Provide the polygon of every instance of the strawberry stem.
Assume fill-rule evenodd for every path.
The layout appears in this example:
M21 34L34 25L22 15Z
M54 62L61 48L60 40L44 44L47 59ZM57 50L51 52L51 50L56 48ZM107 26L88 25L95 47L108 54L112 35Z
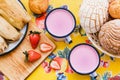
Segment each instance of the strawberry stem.
M30 34L28 35L33 34L40 34L40 32L36 31L30 31Z
M49 67L50 65L53 60L52 58L49 62Z
M28 52L26 51L22 53L25 55L25 62L29 61L28 60Z

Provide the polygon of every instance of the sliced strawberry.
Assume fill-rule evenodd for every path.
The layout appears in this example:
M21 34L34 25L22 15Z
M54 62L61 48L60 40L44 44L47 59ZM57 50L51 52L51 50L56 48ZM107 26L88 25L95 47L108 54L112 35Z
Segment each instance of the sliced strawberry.
M48 62L44 62L43 61L42 66L44 69L47 65L48 67Z
M45 28L44 23L46 15L47 14L43 14L43 16L37 17L36 20L37 27L41 28L39 29L44 29Z
M56 70L60 70L61 67L60 66L57 61L55 61L53 60L50 65L51 68Z
M62 65L63 59L64 58L56 57L55 56L54 61L57 61L59 65Z
M44 52L48 52L52 50L53 48L50 44L46 43L41 43L40 46L40 51L46 53Z
M44 69L46 73L52 72L51 71L51 67L47 66L44 68Z

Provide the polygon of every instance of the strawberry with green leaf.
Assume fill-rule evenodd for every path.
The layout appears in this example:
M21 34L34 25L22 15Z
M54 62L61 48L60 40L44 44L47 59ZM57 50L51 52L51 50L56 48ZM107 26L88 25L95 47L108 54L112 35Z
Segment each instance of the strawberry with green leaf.
M29 50L29 51L22 52L25 54L26 61L31 62L33 62L41 58L41 54L33 50Z
M31 45L33 49L37 48L39 42L41 37L40 36L40 32L34 31L35 32L31 31L30 30L29 38Z

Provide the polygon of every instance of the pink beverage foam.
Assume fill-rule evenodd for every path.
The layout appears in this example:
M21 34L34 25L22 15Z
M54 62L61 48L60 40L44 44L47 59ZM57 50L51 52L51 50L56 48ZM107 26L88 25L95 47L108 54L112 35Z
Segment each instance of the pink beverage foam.
M94 48L91 47L87 45L79 45L81 46L77 46L76 49L75 47L71 53L70 58L70 62L72 66L77 72L85 74L85 73L89 73L96 69L99 63L99 57L97 53Z
M64 36L65 36L71 32L74 28L75 23L74 20L73 16L67 11L63 9L57 9L55 10L49 14L49 15L46 21L48 31L54 35L59 37Z

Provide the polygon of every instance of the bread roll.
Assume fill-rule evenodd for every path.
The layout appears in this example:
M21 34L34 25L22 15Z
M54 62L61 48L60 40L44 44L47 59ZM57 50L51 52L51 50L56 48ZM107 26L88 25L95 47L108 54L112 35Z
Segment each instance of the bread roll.
M106 23L102 26L98 36L99 38L100 43L103 48L107 51L116 55L120 55L120 34L119 36L120 32L120 19L114 19L116 20L112 20Z
M109 11L110 15L114 18L120 19L120 0L112 0L110 3L109 7Z
M0 0L0 15L6 19L11 25L20 30L24 27L25 24L29 22L31 18L30 17L23 7L19 4L17 0Z
M29 0L29 6L32 12L36 14L40 14L45 13L48 7L49 1L50 0Z
M0 36L1 36L6 39L9 40L15 41L19 39L20 37L20 33L11 25L2 17L0 15Z

